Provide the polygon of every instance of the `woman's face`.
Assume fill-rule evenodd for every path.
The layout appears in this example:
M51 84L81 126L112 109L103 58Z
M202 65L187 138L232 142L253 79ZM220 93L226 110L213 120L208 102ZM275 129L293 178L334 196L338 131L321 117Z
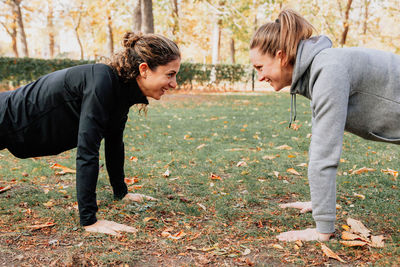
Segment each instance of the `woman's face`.
M155 70L151 70L147 64L148 63L141 63L139 66L140 75L136 79L140 89L145 96L153 98L159 100L166 91L170 89L176 88L177 84L176 80L176 76L179 71L181 59L179 58L172 61L165 65L158 66Z
M267 53L263 54L261 52L258 48L250 49L250 59L252 64L256 70L258 74L258 80L267 82L273 87L275 91L279 91L283 88L287 86L291 85L293 68L290 64L285 64L283 54L281 50L278 51L274 57L273 57Z

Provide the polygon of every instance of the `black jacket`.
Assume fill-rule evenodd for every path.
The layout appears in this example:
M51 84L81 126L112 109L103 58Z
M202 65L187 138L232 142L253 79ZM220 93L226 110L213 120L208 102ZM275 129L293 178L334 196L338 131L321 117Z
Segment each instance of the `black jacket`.
M124 153L123 132L127 119L129 108L133 105L139 103L148 104L147 98L143 95L136 82L123 83L109 66L102 64L90 64L68 68L48 74L29 84L13 91L0 94L0 138L1 142L11 153L20 158L53 155L77 147L76 170L76 183L78 203L80 215L80 223L85 226L96 222L95 214L98 209L96 202L96 186L99 168L99 150L101 139L105 138L105 153L106 165L115 198L119 199L124 197L127 193L127 187L124 181Z

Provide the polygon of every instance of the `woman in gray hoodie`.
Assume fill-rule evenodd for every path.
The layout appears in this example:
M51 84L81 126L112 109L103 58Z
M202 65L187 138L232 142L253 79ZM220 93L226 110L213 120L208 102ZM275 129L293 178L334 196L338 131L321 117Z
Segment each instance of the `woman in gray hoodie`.
M312 210L313 217L316 223L316 228L282 233L277 238L283 241L306 240L317 240L326 241L333 235L336 212L336 175L341 153L344 130L370 140L400 144L400 56L392 53L364 48L332 48L332 42L325 36L311 36L314 28L309 22L292 10L283 10L276 21L264 24L256 32L251 41L250 48L251 62L258 73L259 80L269 82L276 92L289 85L293 103L297 93L311 99L312 119L312 135L309 154L308 176L311 194L311 202L299 202L286 204L280 207L291 207L300 209L304 212Z

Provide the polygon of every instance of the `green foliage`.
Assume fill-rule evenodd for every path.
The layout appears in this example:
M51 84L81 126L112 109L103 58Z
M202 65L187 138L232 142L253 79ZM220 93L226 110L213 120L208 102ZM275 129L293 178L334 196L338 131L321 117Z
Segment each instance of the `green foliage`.
M43 75L62 69L77 65L95 63L93 61L62 59L52 59L52 60L28 58L18 58L0 57L0 84L7 84L13 87L16 87L30 82L38 78ZM190 85L192 87L193 83L202 84L206 84L210 82L214 65L209 64L187 63L182 63L180 71L177 77L177 81L180 86ZM229 64L220 64L215 66L215 75L216 79L215 83L226 82L232 83L251 80L251 72L247 66L237 64L233 65Z
M82 60L60 59L56 59L48 60L44 59L26 58L20 58L0 57L0 83L8 83L13 87L21 85L32 81L44 75L54 71L66 68L77 65L93 63L93 61Z

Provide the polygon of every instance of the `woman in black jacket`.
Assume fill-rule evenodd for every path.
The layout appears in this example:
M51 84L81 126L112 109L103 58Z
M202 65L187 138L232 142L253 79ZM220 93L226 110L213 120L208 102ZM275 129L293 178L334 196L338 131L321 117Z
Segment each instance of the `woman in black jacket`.
M135 228L109 221L96 219L97 206L95 189L98 177L100 141L104 138L106 166L115 198L136 201L155 199L144 195L128 193L124 178L124 152L123 133L128 116L129 107L136 104L142 104L144 108L148 103L147 96L159 100L166 90L176 87L176 75L179 71L181 58L179 49L174 42L160 35L150 34L141 35L128 32L123 39L123 50L112 57L107 64L92 64L77 66L57 71L41 77L37 80L13 91L0 93L0 149L8 149L15 157L23 158L52 155L77 147L76 166L76 188L81 225L88 231L116 234L120 231L135 232Z

